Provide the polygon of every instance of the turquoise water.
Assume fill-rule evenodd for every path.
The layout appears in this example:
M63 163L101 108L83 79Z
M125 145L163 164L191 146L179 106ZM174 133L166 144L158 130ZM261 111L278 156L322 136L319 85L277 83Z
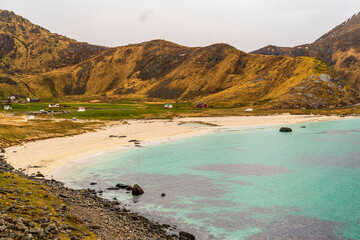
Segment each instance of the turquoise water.
M177 225L179 229L191 232L201 239L360 239L360 119L289 125L293 129L293 133L280 133L276 127L224 129L219 132L140 148L130 149L98 156L88 161L72 163L57 174L56 178L65 182L68 186L90 188L89 182L98 182L93 188L103 190L118 183L133 184L137 183L144 189L145 194L136 198L122 190L104 192L103 197L116 198L133 210L162 223L169 223ZM167 197L160 197L161 193L165 193Z

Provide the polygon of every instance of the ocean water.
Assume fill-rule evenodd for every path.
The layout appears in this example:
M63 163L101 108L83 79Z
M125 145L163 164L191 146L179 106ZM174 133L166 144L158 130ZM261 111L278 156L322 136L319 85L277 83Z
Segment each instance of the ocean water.
M103 196L111 199L115 197L129 208L161 223L176 225L180 229L193 233L199 239L360 239L360 119L348 119L348 120L289 125L293 129L293 133L279 133L279 126L224 129L205 135L192 137L160 144L128 149L96 156L85 161L74 162L55 172L54 177L65 182L67 186L79 188L91 188L102 190L120 183L132 185L138 183L146 193L139 197L135 197L123 190L113 191L104 191ZM89 186L90 182L97 182L99 185ZM160 197L163 192L166 196Z

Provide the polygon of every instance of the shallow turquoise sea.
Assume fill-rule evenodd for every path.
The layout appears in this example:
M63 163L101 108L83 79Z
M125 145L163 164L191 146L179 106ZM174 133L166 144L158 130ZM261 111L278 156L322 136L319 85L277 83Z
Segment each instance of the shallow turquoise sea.
M280 126L222 129L218 132L140 148L129 149L97 156L85 161L74 162L57 171L55 178L64 181L69 187L105 189L118 183L131 184L139 184L144 190L146 194L135 198L123 190L103 192L103 196L111 199L115 197L129 208L161 223L177 225L179 229L191 232L200 239L360 239L360 119L350 119L348 120L289 125L293 129L293 133L282 133L278 131ZM99 185L89 186L90 182L97 182ZM166 197L161 197L161 193L165 193Z

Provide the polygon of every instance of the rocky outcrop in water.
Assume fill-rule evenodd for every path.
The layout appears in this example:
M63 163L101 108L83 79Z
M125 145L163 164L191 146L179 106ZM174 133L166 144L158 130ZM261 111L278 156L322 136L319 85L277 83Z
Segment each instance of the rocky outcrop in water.
M287 127L281 127L279 131L280 132L292 132L292 129Z
M135 184L132 188L132 195L136 196L141 195L144 193L143 189L137 184Z

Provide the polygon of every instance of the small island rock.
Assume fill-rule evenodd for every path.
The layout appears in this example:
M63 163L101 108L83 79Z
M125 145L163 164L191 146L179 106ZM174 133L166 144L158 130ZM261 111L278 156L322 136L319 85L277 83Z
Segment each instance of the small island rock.
M282 132L292 132L292 129L287 127L281 127L279 131Z
M143 194L144 192L141 187L137 184L135 184L132 188L132 195L136 195L135 196Z

